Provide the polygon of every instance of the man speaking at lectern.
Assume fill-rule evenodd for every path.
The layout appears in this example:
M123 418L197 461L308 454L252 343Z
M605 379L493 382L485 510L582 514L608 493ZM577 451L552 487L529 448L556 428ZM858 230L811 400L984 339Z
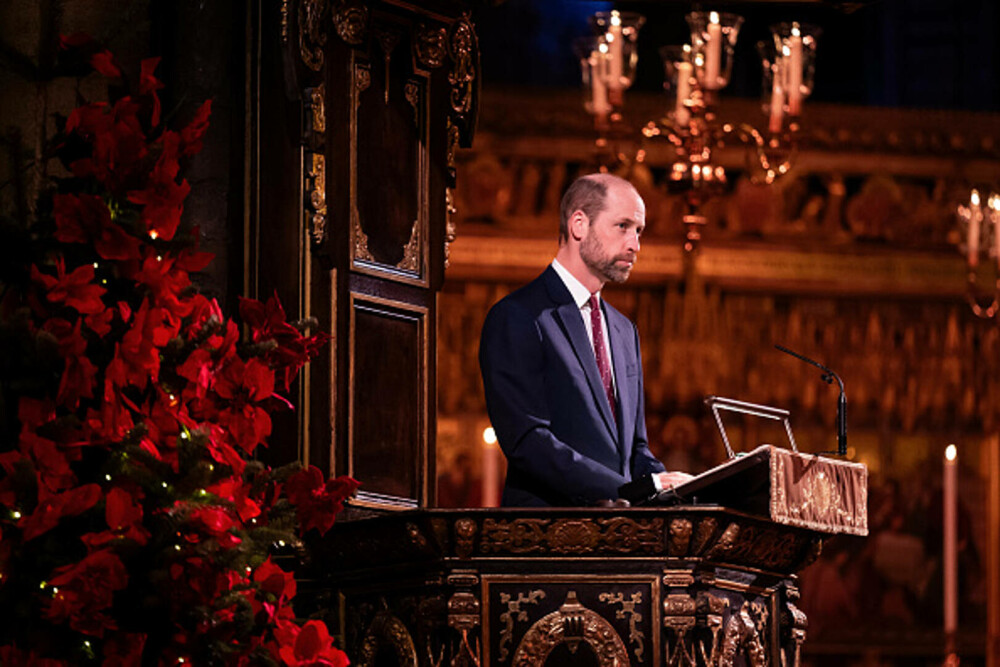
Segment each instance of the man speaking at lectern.
M645 221L645 205L634 187L623 179L607 174L593 174L576 179L563 196L560 213L559 246L555 259L539 277L495 304L484 323L479 354L489 416L508 463L503 499L504 506L585 506L618 498L618 488L626 482L648 480L650 490L670 487L691 478L683 473L669 473L649 451L645 425L642 374L638 335L633 323L599 297L605 282L625 283L636 260Z

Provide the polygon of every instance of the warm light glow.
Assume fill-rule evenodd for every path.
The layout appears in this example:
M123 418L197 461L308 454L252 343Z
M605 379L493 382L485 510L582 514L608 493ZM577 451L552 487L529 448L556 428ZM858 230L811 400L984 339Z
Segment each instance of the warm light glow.
M973 189L971 193L970 200L972 206L976 207L980 206L980 195L977 189Z
M791 35L796 37L800 37L801 35L800 28L798 23L793 23L792 26L791 31Z
M995 193L991 193L988 202L988 206L995 211L1000 211L1000 194Z
M715 24L719 24L720 20L718 12L712 11L711 13L710 11L709 19L711 23Z
M598 48L601 53L603 54L607 54L609 50L609 46L605 43L601 43Z
M605 41L609 44L613 43L615 38L614 34L611 32L607 32L605 35Z
M790 47L786 45L782 45L782 55L785 57L790 57L791 54Z
M611 15L610 22L612 26L620 26L621 22L620 13L616 10L612 10Z
M150 238L154 240L158 238L158 233L156 230L152 230L149 234Z
M954 461L957 457L957 447L953 444L949 444L945 451L945 456L946 460L950 461Z
M487 427L483 432L482 437L485 444L491 445L496 443L497 439L495 431L492 427Z

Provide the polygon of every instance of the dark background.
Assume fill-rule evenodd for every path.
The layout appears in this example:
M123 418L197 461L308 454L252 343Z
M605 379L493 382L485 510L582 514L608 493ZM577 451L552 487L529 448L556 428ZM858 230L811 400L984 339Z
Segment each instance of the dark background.
M761 83L760 61L755 49L756 42L770 38L770 25L793 20L818 26L823 32L819 35L813 101L872 106L1000 111L1000 40L996 39L1000 21L1000 9L994 0L889 0L847 3L804 2L739 2L695 3L675 1L601 2L582 0L507 0L502 5L480 8L474 16L480 38L484 84L572 87L579 84L579 67L570 47L575 37L590 34L588 19L594 12L615 9L642 13L647 20L639 35L639 61L635 90L654 91L663 85L663 70L657 50L664 45L688 43L689 33L683 16L693 9L730 11L746 18L739 36L732 80L724 96L757 97Z

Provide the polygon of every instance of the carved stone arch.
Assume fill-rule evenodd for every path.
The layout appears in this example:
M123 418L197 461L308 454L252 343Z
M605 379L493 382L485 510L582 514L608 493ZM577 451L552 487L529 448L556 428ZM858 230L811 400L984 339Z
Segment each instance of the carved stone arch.
M569 591L565 602L558 610L540 619L529 628L519 644L512 662L513 667L534 667L544 664L550 653L560 644L566 644L573 653L582 641L588 644L596 656L600 667L627 667L630 663L626 646L612 625L597 613L583 606L578 600L575 591Z
M403 622L393 615L387 612L379 612L368 627L363 640L358 662L361 667L373 667L378 661L378 657L388 652L394 655L394 663L400 667L417 667L418 663L417 653L413 639Z

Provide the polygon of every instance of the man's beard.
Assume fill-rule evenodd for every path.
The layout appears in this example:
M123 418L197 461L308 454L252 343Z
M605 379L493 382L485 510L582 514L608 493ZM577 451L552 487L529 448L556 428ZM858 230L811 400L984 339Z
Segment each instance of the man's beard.
M624 283L628 278L632 268L632 264L620 265L616 262L623 261L634 262L634 256L628 254L616 256L605 255L604 250L589 228L580 248L580 254L586 266L608 281L616 283Z

